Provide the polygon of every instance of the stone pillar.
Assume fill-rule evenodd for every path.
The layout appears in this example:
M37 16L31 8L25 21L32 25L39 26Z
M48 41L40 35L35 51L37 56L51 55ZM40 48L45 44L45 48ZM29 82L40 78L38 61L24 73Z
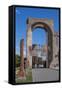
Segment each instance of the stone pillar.
M20 61L21 61L19 74L19 78L22 79L26 79L25 75L24 64L24 40L23 38L20 42Z
M53 64L52 63L54 62L55 59L54 58L55 58L55 52L57 51L55 50L55 42L54 42L54 28L53 27L54 27L54 23L53 22L50 23L50 27L52 31L52 33L51 33L52 35L50 35L50 38L52 38L52 41L50 40L51 41L51 45L52 45L52 52L51 52L51 55L52 55L52 60L50 64L49 68L53 68ZM51 36L52 36L52 37Z
M47 46L47 57L46 64L46 68L48 68L48 32L46 32L46 36Z
M48 63L47 61L48 69L50 67L52 60L53 62L54 56L54 42L53 41L54 37L52 36L54 36L54 32L53 25L54 25L53 20L49 20L46 22L49 27L50 28L46 28L48 31L47 30L48 34Z
M30 48L32 48L32 31L30 26L28 26L27 35L27 62L29 67L32 67L32 54L31 56Z
M24 70L24 40L23 38L20 42L20 57L21 61L20 68L23 72Z
M50 68L57 69L59 69L59 64L58 57L55 56L59 54L58 53L59 48L57 46L55 34L54 32L53 39L53 61L51 63ZM59 43L59 42L58 41L58 43Z

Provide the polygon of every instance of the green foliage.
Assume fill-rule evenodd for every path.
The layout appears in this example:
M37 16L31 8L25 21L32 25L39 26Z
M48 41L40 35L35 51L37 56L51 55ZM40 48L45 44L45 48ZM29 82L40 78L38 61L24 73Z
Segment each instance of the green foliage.
M19 55L16 55L16 67L19 67L20 65L20 61L21 63L20 59L21 60Z

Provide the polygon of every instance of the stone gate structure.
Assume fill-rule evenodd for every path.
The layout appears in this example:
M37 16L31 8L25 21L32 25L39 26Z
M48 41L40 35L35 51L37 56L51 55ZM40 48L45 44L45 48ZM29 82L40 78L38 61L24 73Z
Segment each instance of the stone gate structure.
M32 55L30 53L29 48L32 47L32 33L34 28L39 28L37 27L42 28L44 28L45 32L46 31L48 42L48 60L46 64L47 64L47 67L50 67L52 61L54 61L55 53L55 46L54 35L53 22L52 20L44 19L32 18L28 18L27 21L27 61L29 62L29 66L32 67ZM36 38L37 38L37 37L36 36ZM40 39L41 41L41 38Z

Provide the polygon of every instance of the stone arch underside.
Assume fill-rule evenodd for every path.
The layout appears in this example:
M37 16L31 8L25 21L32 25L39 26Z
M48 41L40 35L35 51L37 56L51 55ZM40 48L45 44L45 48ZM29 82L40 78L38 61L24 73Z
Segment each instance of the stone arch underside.
M32 33L34 28L44 28L44 29L48 34L48 66L49 68L51 61L52 63L53 57L53 35L54 33L53 28L53 24L52 20L44 19L40 19L28 18L27 23L27 61L29 61L31 68L32 66L32 56L31 56L29 51L29 47L32 47ZM41 39L40 38L40 40L41 40Z

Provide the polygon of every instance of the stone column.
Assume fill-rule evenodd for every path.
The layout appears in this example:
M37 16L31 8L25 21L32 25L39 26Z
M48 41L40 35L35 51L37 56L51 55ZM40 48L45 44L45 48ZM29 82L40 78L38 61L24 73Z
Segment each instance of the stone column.
M46 32L46 36L47 46L47 57L46 60L47 58L46 63L46 68L48 68L48 32Z
M55 57L58 53L58 47L57 46L55 34L53 36L53 61L51 63L50 68L57 69L59 69L59 63L58 59L59 58ZM56 66L57 64L58 66Z
M27 35L27 62L29 67L32 67L32 56L30 50L30 49L32 46L32 31L30 26L28 26Z
M54 54L54 45L53 38L54 40L53 34L54 36L54 31L53 24L54 26L53 21L54 20L47 20L46 23L47 24L49 28L46 27L48 34L48 58L47 67L50 67L52 60L53 62L54 56L53 57Z
M25 76L24 63L24 40L23 38L20 42L20 61L21 61L19 74L20 79L26 79Z
M24 40L23 38L20 42L20 57L21 61L20 68L23 72L24 70Z
M52 52L51 51L52 59L51 57L52 60L49 66L51 68L53 68L53 64L52 64L54 61L55 55L55 51L56 53L55 49L54 36L54 27L53 29L54 25L54 23L55 22L51 21L50 26L49 24L51 31L51 35L49 37L53 39L51 40L53 41L49 40L51 44ZM53 37L51 37L51 36L52 36Z

